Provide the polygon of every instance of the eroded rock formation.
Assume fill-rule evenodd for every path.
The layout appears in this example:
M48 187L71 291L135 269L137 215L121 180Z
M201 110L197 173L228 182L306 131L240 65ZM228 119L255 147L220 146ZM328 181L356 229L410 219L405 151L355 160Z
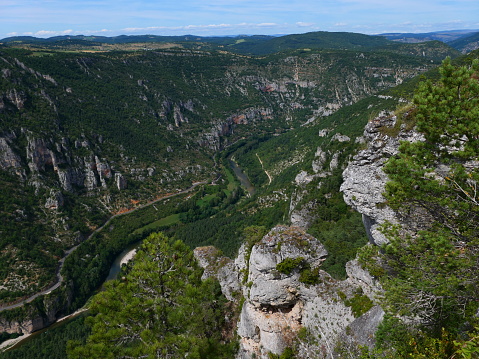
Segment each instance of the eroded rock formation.
M296 347L300 354L299 358L322 358L333 357L338 341L346 345L373 345L374 341L369 334L374 332L382 318L383 312L379 307L375 307L357 319L346 300L360 292L373 295L375 288L366 288L373 283L373 279L366 279L367 273L359 273L355 279L340 281L334 279L320 268L327 255L327 251L320 242L297 227L276 226L249 250L245 245L241 248L235 261L224 257L213 247L203 247L195 249L195 255L205 269L204 277L214 276L219 279L223 292L227 298L238 303L244 301L242 305L237 328L237 332L240 338L240 347L237 358L268 358L268 353L280 354L288 347ZM351 275L354 275L354 266L350 266Z
M412 130L406 130L405 126L399 129L397 136L388 135L389 131L396 126L397 116L387 112L382 112L378 117L368 123L364 131L363 140L369 145L366 149L359 152L348 165L343 174L344 181L341 186L345 202L361 214L371 243L379 245L387 243L387 239L379 230L380 225L387 221L391 223L398 223L397 217L393 210L389 208L383 195L388 178L382 169L386 161L392 156L398 153L399 141L418 141L422 139L421 135Z

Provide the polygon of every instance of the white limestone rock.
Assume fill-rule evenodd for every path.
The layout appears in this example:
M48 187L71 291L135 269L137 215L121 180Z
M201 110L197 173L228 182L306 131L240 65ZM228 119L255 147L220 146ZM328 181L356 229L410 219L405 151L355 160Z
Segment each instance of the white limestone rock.
M295 178L295 183L299 186L304 186L311 182L315 177L314 175L310 175L305 171L301 171Z
M390 157L398 153L400 140L413 142L422 140L422 136L413 131L401 131L397 137L392 137L382 132L380 128L393 127L396 122L396 117L387 112L382 112L377 118L367 124L363 136L369 148L359 152L348 165L343 172L343 182L340 189L347 204L363 215L363 220L371 243L379 245L389 242L379 229L384 222L399 223L394 211L386 205L386 200L383 195L388 177L383 171L384 164Z
M52 210L57 210L63 206L64 204L64 198L61 192L59 191L55 191L51 190L50 197L48 197L45 204L45 208Z
M249 265L248 281L253 283L249 292L249 300L255 304L275 306L290 306L296 302L298 294L297 289L300 285L298 271L294 271L290 276L277 271L276 266L287 258L301 258L313 268L319 267L326 257L327 252L323 245L316 239L298 228L292 227L277 226L270 231L263 239L252 248Z
M87 169L85 173L85 175L84 186L90 191L98 187L98 181L95 172L91 169Z
M292 308L264 308L260 310L249 302L245 302L242 308L237 332L240 337L240 349L237 358L251 358L255 355L260 358L268 358L268 353L280 354L287 346L292 346L295 335L292 333L296 333L301 329L302 303L298 301Z
M315 219L314 212L317 207L317 203L314 201L309 202L299 209L295 209L291 212L290 217L290 221L292 226L298 227L306 229L310 228Z
M333 171L337 168L338 168L339 162L339 158L340 152L335 152L330 162L330 170Z
M314 173L316 174L321 171L323 166L325 163L327 159L327 153L320 148L322 147L318 147L315 154L315 158L312 162L312 168Z
M350 137L349 137L345 135L339 134L341 133L336 133L332 138L331 140L335 140L341 142L347 142L351 141Z
M362 270L353 264L348 267L355 279L340 281L334 279L319 268L327 255L327 251L320 242L297 227L277 226L252 247L249 253L245 244L240 248L238 256L234 261L221 255L219 251L213 247L203 247L195 249L194 253L201 266L205 269L204 278L213 276L219 279L223 292L228 299L238 303L242 292L244 300L237 326L240 344L236 359L269 359L269 353L281 355L285 348L295 346L299 351L298 359L316 358L319 352L326 358L332 358L338 339L352 345L357 342L355 338L340 339L342 334L347 335L346 328L356 321L351 309L345 302L344 298L351 298L369 283ZM319 270L317 284L307 284L300 281L301 266ZM288 258L302 258L302 264L287 274L277 271L277 265ZM376 314L373 319L363 319L369 331L365 335L359 325L353 333L359 338L366 338L378 323ZM300 340L298 335L303 328L313 337L314 341ZM373 346L374 338L363 345ZM372 293L373 289L363 289L364 293ZM364 283L359 283L362 277Z
M223 256L219 250L212 246L206 246L204 247L199 247L194 249L194 255L201 267L205 269L202 278L203 279L214 277L219 281L222 291L226 298L231 301L237 301L241 292L241 287L240 270L230 258Z
M125 189L127 186L127 181L125 177L120 173L116 172L118 173L115 173L115 182L118 189L121 190Z
M379 294L383 292L382 286L380 285L379 281L366 270L362 268L357 259L350 261L346 264L346 272L348 276L347 281L353 285L357 286L362 288L364 294L374 301Z

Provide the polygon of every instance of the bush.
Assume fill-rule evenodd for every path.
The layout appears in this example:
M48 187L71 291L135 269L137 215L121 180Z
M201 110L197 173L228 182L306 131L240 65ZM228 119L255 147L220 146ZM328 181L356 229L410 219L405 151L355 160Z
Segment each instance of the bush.
M280 272L287 275L290 275L293 271L294 270L299 267L302 268L304 264L304 258L302 257L299 257L295 258L287 258L285 259L281 262L277 264L276 269Z

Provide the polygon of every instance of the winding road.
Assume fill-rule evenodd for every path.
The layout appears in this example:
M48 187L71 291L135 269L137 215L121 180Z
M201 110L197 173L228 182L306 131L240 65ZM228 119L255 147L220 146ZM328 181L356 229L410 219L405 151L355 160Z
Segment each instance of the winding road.
M124 212L116 214L110 217L103 225L99 227L88 236L86 240L79 244L73 247L66 251L65 255L59 262L56 274L56 281L49 287L41 291L36 293L29 297L17 303L5 306L0 306L0 312L20 307L27 303L31 302L40 296L48 294L59 287L62 284L63 280L61 273L64 263L67 257L77 249L79 245L90 239L91 237L100 231L111 222L114 218L132 213L133 212L154 204L165 199L189 192L199 185L208 183L205 181L200 182L192 183L192 186L184 190L174 193L166 195L155 200L145 204Z

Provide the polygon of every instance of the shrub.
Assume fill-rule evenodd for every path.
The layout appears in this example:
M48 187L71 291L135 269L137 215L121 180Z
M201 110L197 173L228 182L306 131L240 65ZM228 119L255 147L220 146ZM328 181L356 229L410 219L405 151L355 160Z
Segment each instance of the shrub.
M280 272L284 274L289 275L293 272L292 271L299 267L302 267L304 264L304 258L302 257L299 257L295 258L287 258L285 259L281 262L277 264L276 269Z

